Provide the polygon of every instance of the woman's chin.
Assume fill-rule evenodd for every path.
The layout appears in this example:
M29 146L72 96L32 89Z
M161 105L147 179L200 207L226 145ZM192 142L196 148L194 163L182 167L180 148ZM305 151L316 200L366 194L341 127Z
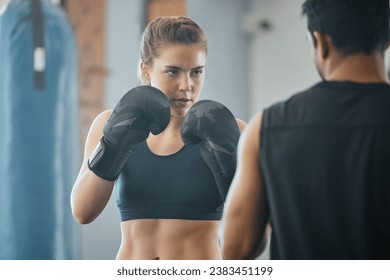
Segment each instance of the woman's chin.
M171 110L171 116L178 118L184 118L186 115L189 109L188 107L187 109L177 110Z

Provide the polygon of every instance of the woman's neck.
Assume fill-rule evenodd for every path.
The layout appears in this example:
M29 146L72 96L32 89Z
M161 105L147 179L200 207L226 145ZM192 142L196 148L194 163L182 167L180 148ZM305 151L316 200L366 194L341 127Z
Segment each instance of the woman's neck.
M176 136L180 135L180 131L182 126L183 120L184 122L184 117L179 117L172 115L171 114L170 122L169 122L167 127L166 128L163 132L158 135L163 136Z

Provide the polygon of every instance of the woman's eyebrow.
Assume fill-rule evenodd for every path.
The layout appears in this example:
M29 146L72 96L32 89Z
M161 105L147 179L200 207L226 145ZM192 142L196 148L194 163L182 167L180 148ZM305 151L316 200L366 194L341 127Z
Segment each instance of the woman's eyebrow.
M166 69L167 68L178 70L183 70L183 69L177 66L169 65L165 65ZM192 69L190 70L199 70L204 68L205 66L203 65L201 66L199 66Z

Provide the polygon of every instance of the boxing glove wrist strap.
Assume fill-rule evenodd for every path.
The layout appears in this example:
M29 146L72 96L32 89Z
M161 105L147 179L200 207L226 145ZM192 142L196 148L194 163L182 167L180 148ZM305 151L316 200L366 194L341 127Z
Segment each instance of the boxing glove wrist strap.
M110 144L103 136L88 161L88 165L89 169L96 175L105 180L110 181L114 181L118 178L120 173L128 158L130 152L119 148L118 146Z
M235 151L232 153L226 152L222 152L212 148L208 142L203 142L201 146L200 151L202 157L212 172L220 193L222 200L225 201L231 183L235 173L236 167L236 158Z

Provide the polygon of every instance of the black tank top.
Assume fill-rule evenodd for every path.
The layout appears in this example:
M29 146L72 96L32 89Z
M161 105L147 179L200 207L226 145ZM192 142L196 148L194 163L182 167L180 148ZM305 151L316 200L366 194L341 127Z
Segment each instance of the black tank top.
M261 130L260 165L271 215L272 228L271 247L271 259L390 259L390 86L386 84L364 84L345 82L321 82L306 91L296 95L286 101L274 105L264 111Z
M130 156L120 175L116 184L116 199L122 221L133 219L179 219L202 220L220 220L223 209L223 203L212 173L200 155L200 144L185 146L176 153L166 156L160 156L152 153L149 149L145 140L137 146Z

